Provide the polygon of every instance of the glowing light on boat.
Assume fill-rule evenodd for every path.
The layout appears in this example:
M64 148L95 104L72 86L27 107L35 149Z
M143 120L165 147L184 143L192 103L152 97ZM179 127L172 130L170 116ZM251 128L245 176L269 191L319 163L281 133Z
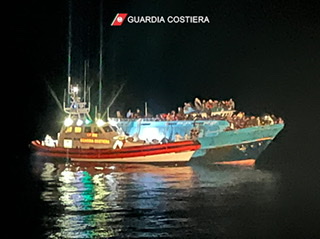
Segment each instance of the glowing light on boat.
M72 90L74 93L78 93L79 92L79 88L76 86L75 85L72 89Z
M102 119L98 119L96 122L98 127L102 127L105 123Z
M117 126L117 122L116 121L112 119L108 119L109 124L113 126Z
M77 126L81 126L83 124L83 120L79 119L78 119L76 123Z
M91 124L92 122L92 120L86 118L85 121L86 126L87 124Z
M153 127L150 127L146 130L141 130L140 135L139 133L139 138L144 140L151 141L154 139L160 141L165 137L165 134L158 129Z
M73 124L73 120L69 117L64 120L64 125L67 127L72 125Z

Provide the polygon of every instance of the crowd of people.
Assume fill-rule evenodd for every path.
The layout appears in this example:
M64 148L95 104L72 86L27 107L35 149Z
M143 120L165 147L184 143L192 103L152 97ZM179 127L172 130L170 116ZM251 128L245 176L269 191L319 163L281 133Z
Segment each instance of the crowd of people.
M239 129L256 126L267 125L280 124L284 123L283 119L272 114L271 115L267 114L263 116L246 116L244 112L238 112L240 113L234 114L231 116L227 116L226 119L230 124L230 126L225 130L230 130Z
M272 115L267 114L262 116L248 116L243 112L236 112L235 107L235 103L232 99L223 101L213 100L200 100L199 98L195 98L194 104L190 103L184 103L184 107L178 107L177 111L173 110L167 113L158 114L154 116L144 116L138 108L134 113L130 108L124 117L129 119L136 118L134 119L143 118L152 118L153 120L164 121L187 120L203 120L207 119L214 120L227 120L231 125L225 130L231 130L240 129L248 127L258 126L265 125L280 124L284 123L283 119L272 114ZM124 118L118 110L117 112L117 118Z
M234 110L235 108L235 103L232 98L228 100L223 100L221 101L209 99L210 100L200 100L199 98L195 98L194 103L195 104L189 103L184 103L183 111L187 114L193 112L204 112L208 114L212 112L222 111L229 110Z

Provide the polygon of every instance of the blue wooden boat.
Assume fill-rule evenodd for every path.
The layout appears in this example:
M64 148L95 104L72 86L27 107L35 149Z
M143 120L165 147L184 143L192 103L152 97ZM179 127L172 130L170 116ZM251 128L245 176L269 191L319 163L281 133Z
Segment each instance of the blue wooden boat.
M164 138L170 141L175 141L177 137L183 137L187 138L193 130L197 132L197 140L201 143L201 148L196 151L192 157L192 161L225 162L237 162L250 159L254 162L259 156L275 138L284 127L284 120L265 124L254 125L242 128L230 129L230 123L226 118L238 113L234 110L225 110L213 112L214 116L223 115L220 119L214 119L214 117L200 119L196 117L192 120L160 120L156 118L110 118L111 122L124 130L127 135L134 135L140 139L145 140L160 140ZM201 114L201 111L193 114ZM188 114L193 113L189 111Z

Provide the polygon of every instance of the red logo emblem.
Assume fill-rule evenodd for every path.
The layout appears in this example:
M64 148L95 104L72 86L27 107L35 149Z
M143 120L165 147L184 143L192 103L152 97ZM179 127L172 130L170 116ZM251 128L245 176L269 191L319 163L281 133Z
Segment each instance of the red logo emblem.
M115 17L111 25L112 26L121 26L125 20L128 14L126 13L118 13Z

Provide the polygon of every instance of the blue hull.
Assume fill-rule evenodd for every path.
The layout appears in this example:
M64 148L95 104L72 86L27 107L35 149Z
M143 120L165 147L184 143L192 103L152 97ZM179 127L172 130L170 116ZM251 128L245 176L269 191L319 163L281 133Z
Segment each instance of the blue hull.
M227 121L221 120L208 120L186 121L155 121L143 119L112 119L120 127L129 135L136 135L141 139L150 141L154 139L159 140L166 138L173 141L178 137L182 137L190 135L190 130L196 127L199 131L198 139L201 144L201 148L195 152L192 158L194 160L198 158L202 160L206 159L215 162L230 161L246 159L257 159L258 157L266 148L283 128L285 124L279 124L251 127L229 131L224 130L230 125Z
M207 149L205 155L191 158L190 163L206 163L211 164L209 163L224 162L233 162L238 163L243 160L251 159L255 161L259 156L267 147L272 141L270 140L265 140L263 141L231 146L226 146L217 148Z

